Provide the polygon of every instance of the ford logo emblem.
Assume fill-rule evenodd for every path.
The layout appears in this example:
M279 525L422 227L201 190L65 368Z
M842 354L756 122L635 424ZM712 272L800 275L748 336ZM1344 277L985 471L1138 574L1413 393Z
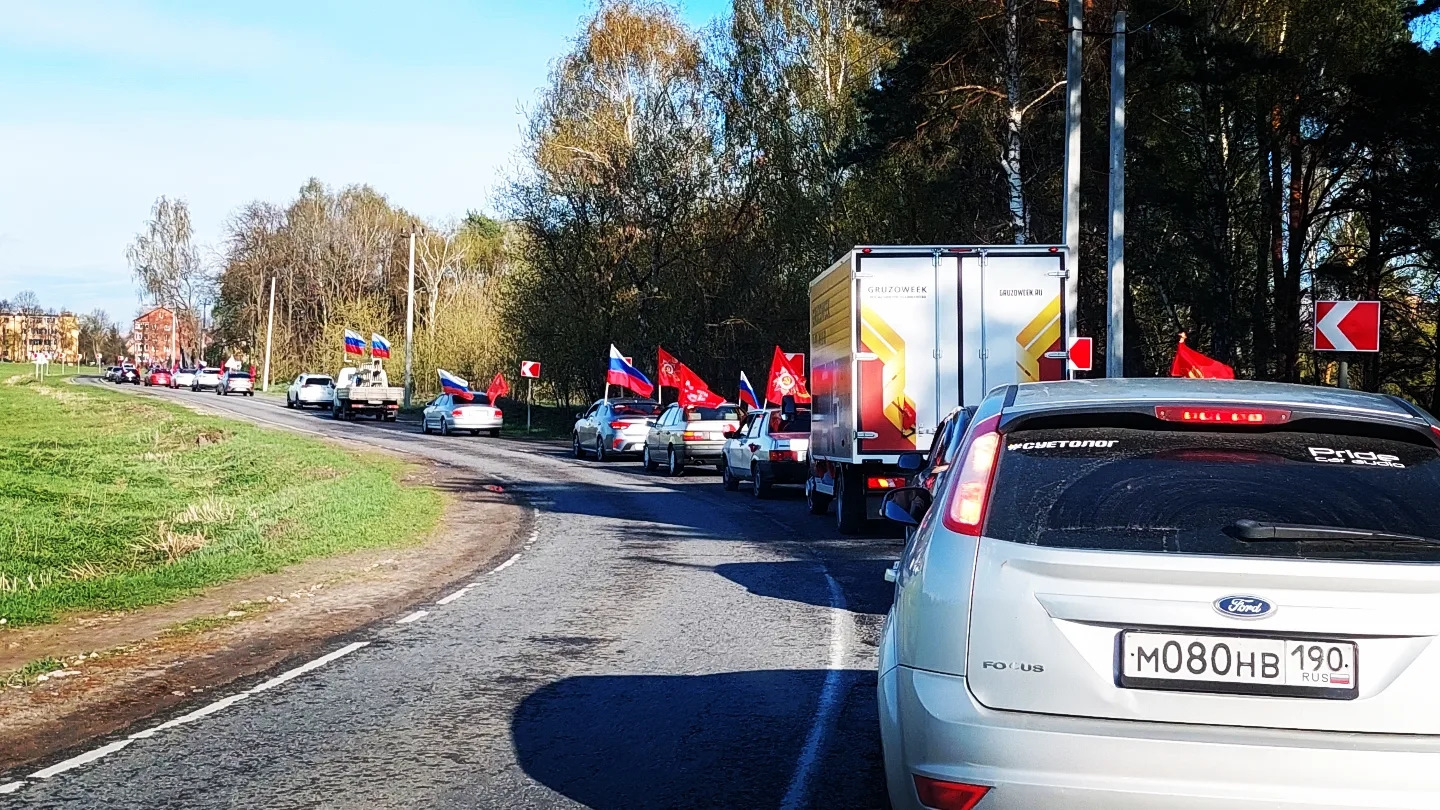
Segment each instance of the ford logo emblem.
M1267 617L1275 612L1276 606L1265 599L1253 596L1237 595L1223 597L1214 601L1213 605L1216 611L1223 615L1233 618L1244 619L1257 619Z

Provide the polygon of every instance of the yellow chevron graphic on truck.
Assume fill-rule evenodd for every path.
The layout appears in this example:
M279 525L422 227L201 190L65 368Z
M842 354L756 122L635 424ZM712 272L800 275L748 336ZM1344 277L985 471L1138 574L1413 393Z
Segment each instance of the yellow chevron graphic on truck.
M901 434L908 437L913 435L916 407L906 392L905 359L905 341L891 326L872 309L861 304L861 343L876 354L884 369L882 392L885 417Z
M1016 339L1018 345L1017 358L1018 374L1021 381L1040 381L1040 361L1044 355L1061 337L1061 299L1056 295L1029 324L1021 330Z

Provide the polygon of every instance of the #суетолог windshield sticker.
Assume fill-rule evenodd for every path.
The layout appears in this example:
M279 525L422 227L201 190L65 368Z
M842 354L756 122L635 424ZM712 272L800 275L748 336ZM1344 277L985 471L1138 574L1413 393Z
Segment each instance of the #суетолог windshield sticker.
M1014 442L1006 446L1011 451L1064 449L1107 449L1112 448L1118 444L1118 440L1096 439L1088 439L1084 440L1059 440L1024 442Z

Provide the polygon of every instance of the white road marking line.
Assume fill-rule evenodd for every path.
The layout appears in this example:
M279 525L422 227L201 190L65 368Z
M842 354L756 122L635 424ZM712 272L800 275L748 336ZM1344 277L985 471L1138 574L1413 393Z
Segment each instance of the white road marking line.
M92 750L44 769L31 774L29 778L38 779L48 779L54 776L85 764L92 762L126 747L133 741L129 739L122 739Z
M371 643L367 642L354 642L342 648L284 673L249 690L250 695L275 687L348 654L367 646Z
M517 553L496 567L492 573L499 573L512 565L517 561L521 553Z
M18 790L26 784L24 780L20 780L9 783L0 786L0 795L12 793Z
M446 605L464 596L473 585L472 583L440 599L435 603L438 605Z
M429 611L425 610L419 610L396 621L395 624L400 625L408 624L418 620L429 614Z
M840 707L842 672L846 659L851 626L842 590L833 577L825 570L832 616L828 667L817 706L815 718L796 765L796 769L780 807L784 810L793 810L808 805L809 784L819 763L829 733L836 720Z
M191 722L218 712L241 700L250 697L249 691L232 695L212 703L202 708L131 736L127 739L142 739L147 738L161 731Z

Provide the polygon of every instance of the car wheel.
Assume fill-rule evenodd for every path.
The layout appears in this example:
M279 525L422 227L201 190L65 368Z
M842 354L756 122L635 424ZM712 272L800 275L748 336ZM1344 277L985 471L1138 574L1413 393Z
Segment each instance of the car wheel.
M831 498L821 493L815 488L813 478L807 480L805 489L807 509L810 514L815 515L824 515L830 504Z
M722 486L725 491L737 491L739 487L739 482L732 473L729 464L722 460L721 465Z
M584 459L584 451L577 433L572 435L572 454L575 459Z
M488 434L490 438L499 438L501 433L500 429L496 428L494 429L490 429Z
M451 431L449 424L443 416L440 418L440 433L444 436L451 436Z
M422 417L422 422L421 426L422 430L422 434L429 435L432 433L429 423L428 417Z
M758 465L752 465L751 472L752 495L757 499L765 499L769 497L771 493L771 484L763 478L759 470Z
M677 452L675 446L670 446L667 452L667 473L673 477L677 477L683 474L684 470L684 466L683 461Z
M651 456L648 442L643 449L642 454L642 467L647 472L654 472L658 467Z
M296 404L293 399L287 396L286 405L287 409L292 409L296 408Z
M608 456L606 452L605 445L601 438L597 436L595 448L595 461L603 463L609 461Z
M854 535L861 531L865 522L865 500L862 486L857 486L856 477L847 469L836 478L835 512L837 530L843 535Z

